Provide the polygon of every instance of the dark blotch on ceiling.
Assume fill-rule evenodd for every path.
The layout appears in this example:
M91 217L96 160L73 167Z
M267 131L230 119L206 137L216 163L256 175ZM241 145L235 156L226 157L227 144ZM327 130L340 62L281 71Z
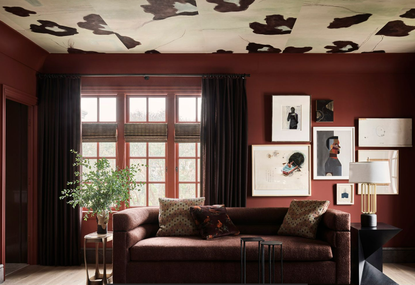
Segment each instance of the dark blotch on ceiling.
M248 50L248 53L280 53L281 51L281 50L270 45L265 45L254 43L249 43L247 47L246 46L246 50Z
M220 49L215 52L212 53L214 54L231 54L234 52L230 50L226 50Z
M92 30L94 34L99 35L110 35L115 34L119 40L123 43L126 48L129 49L136 47L137 45L141 45L141 43L129 37L125 36L123 36L110 30L106 30L107 26L108 27L106 23L100 15L94 14L90 14L82 18L86 21L84 22L78 22L78 26L85 29Z
M289 46L284 49L283 53L305 53L312 50L312 47L295 47Z
M244 11L248 9L248 7L256 0L239 0L239 5L238 5L234 3L227 2L224 0L205 0L208 2L217 4L217 6L215 6L214 10L220 12L233 12Z
M353 51L358 50L359 46L355 43L351 41L335 41L333 42L334 46L326 46L323 48L330 49L326 52L329 53L345 53Z
M409 10L403 14L399 16L405 18L415 19L415 9L411 9Z
M250 28L254 30L252 31L257 34L271 35L286 34L290 34L293 28L296 21L296 18L291 18L284 19L284 16L280 15L267 15L265 19L266 23L267 24L263 24L256 22L250 23Z
M64 36L71 36L77 34L78 34L77 30L78 29L65 26L63 26L51 21L42 20L38 20L38 22L42 25L38 25L32 24L30 26L31 31L37 33L41 33L48 34L61 37ZM52 30L54 29L62 30L60 31Z
M411 31L415 29L415 26L410 26L406 25L403 21L399 20L394 20L396 21L391 21L386 24L383 28L376 33L376 35L381 35L395 37L401 37L408 36Z
M154 15L153 20L160 20L175 16L184 15L193 16L198 15L198 11L178 11L175 5L189 4L195 7L196 10L197 5L195 0L161 0L163 1L157 0L147 0L150 5L140 5L146 13L150 13Z
M99 52L91 51L86 51L79 49L71 47L70 46L67 50L69 54L99 54Z
M3 7L5 10L6 11L13 14L17 16L23 17L27 17L31 15L29 14L36 14L36 12L24 9L25 8L19 7L11 7L3 6Z
M346 28L351 26L354 25L367 21L372 14L368 14L361 14L348 17L340 18L334 18L334 21L329 24L328 28L331 29Z
M160 54L160 52L156 50L149 50L145 51L145 54Z

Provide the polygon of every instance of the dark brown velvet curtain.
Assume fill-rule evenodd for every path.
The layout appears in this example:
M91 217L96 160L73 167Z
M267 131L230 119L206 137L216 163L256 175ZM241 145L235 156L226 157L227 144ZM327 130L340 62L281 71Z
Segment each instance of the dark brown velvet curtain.
M39 163L38 170L39 176L38 193L39 209L38 258L39 264L59 266L77 265L81 263L80 254L81 214L79 208L75 209L64 200L60 200L61 191L67 187L67 181L74 180L74 167L75 157L69 149L80 151L80 132L81 126L80 103L80 77L59 75L38 75L38 93L39 105L38 110L39 148L38 159Z
M202 193L206 199L205 204L224 204L228 207L246 207L247 189L248 150L247 137L247 104L245 84L245 79L241 76L230 76L206 76L202 78L202 109L201 132L202 177L201 181Z

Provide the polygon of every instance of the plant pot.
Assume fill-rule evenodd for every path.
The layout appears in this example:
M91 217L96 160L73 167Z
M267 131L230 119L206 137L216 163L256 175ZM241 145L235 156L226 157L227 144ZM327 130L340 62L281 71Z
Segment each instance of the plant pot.
M108 228L109 214L105 212L105 213L98 214L96 215L97 223L97 234L107 234L108 230Z

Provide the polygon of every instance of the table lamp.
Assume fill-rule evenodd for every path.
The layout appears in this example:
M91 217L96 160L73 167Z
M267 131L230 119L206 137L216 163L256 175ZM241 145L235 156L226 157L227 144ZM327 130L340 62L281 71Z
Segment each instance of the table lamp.
M361 192L361 223L362 227L377 227L377 218L376 214L377 210L376 191L376 184L390 184L390 180L389 161L369 161L367 162L351 162L349 165L349 182L354 183L362 183Z

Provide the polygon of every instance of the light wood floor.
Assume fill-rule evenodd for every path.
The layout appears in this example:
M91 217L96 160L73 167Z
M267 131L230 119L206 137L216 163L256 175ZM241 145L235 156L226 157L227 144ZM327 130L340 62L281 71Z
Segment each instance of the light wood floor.
M56 267L33 265L24 268L7 276L4 285L14 284L25 285L52 285L65 284L82 285L86 284L86 275L84 266L72 267ZM386 263L384 266L384 273L400 285L415 285L415 263L403 263L399 264L391 263ZM90 274L93 274L93 264L90 267Z

